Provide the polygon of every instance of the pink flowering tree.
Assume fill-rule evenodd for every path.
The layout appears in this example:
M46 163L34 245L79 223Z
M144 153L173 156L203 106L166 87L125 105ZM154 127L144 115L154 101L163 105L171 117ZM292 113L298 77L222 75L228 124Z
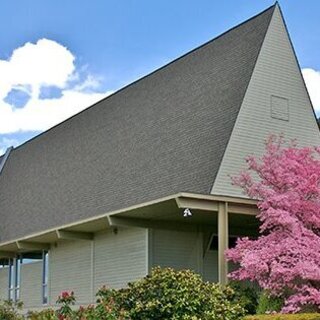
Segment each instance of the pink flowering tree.
M255 281L272 296L283 297L285 301L282 313L295 313L308 308L320 309L320 147L300 148L293 142L287 144L282 137L271 136L267 141L265 154L261 158L247 157L247 164L248 170L233 179L233 183L241 187L248 196L258 199L259 213L257 217L261 221L260 236L256 239L243 238L238 240L236 247L226 252L226 258L239 266L237 270L229 274L230 279Z

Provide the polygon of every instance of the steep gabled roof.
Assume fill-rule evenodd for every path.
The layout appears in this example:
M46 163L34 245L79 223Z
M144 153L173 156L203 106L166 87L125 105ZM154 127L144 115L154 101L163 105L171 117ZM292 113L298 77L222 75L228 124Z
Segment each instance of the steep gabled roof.
M206 194L210 192L228 142L269 24L274 10L274 6L262 13L112 95L84 111L13 150L0 178L0 241L11 240L28 234L113 210L183 191Z

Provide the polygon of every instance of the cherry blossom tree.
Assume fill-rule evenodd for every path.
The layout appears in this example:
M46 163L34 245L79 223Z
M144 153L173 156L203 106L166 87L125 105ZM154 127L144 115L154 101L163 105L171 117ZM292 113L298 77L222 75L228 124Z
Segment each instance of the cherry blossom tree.
M295 313L310 307L320 310L320 147L309 147L299 148L295 142L287 143L283 137L270 136L266 142L266 152L260 159L250 156L246 159L248 170L233 178L233 183L241 187L248 196L258 200L259 213L257 217L261 221L260 236L256 239L243 238L238 240L236 247L225 252L227 259L237 264L240 268L229 274L230 279L255 281L272 296L283 297L285 301L282 313Z

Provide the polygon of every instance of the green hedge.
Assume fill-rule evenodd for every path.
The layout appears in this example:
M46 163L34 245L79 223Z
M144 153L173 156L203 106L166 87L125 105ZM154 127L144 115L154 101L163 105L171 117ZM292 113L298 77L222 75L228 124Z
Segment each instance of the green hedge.
M243 319L246 320L320 320L320 313L313 313L311 314L286 314L280 315L282 314L268 315L264 315L248 316Z

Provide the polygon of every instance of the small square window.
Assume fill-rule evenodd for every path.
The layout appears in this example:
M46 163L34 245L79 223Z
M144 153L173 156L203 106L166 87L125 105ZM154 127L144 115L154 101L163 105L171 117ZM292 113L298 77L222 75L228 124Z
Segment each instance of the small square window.
M271 98L271 117L277 119L287 121L289 121L289 100L283 97L275 96L272 95Z

